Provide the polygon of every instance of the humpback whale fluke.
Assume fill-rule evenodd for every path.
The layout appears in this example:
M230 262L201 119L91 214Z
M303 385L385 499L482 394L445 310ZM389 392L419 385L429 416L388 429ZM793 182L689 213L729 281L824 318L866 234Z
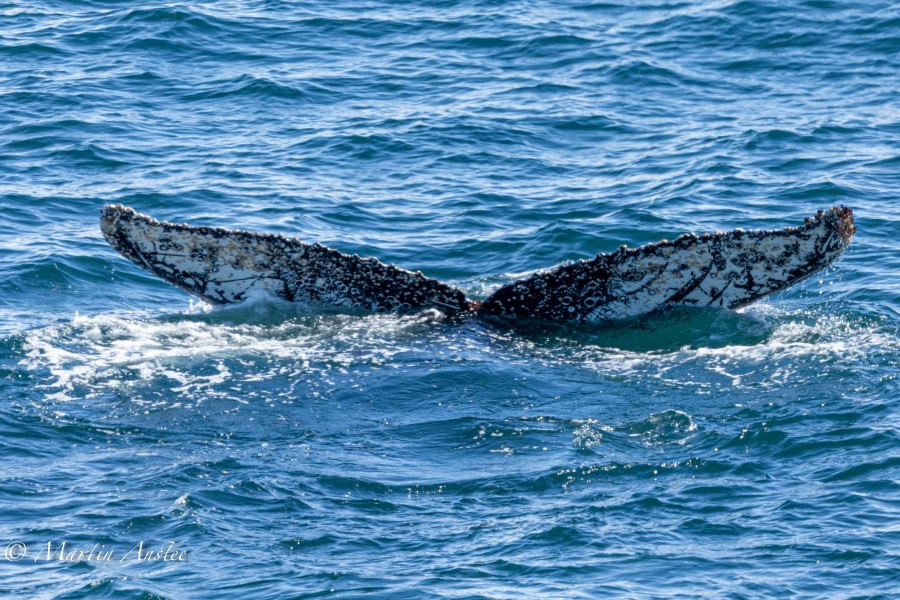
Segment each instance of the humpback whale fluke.
M850 207L836 207L826 211L820 211L801 226L774 230L737 230L700 235L685 234L672 241L665 240L631 249L624 246L615 252L537 272L529 278L511 283L497 290L480 308L480 314L531 318L544 320L599 321L631 317L669 306L712 306L737 309L790 286L825 268L842 255L856 230Z
M384 263L377 259L345 254L319 244L307 244L295 238L214 227L194 227L159 221L121 205L105 205L101 214L101 229L106 240L116 250L139 266L188 292L214 304L226 304L245 300L250 293L265 292L286 300L307 303L311 305L381 312L434 308L453 314L469 310L469 306L462 291L424 275Z
M739 308L796 283L831 264L845 251L855 230L851 208L836 207L807 218L803 226L772 230L734 231L701 235L689 234L632 249L622 246L618 251L536 272L532 276L501 287L483 302L467 300L462 291L439 281L371 258L364 258L284 236L213 227L195 227L159 221L121 205L105 205L101 214L101 228L106 241L126 258L163 279L214 304L236 303L259 291L314 306L382 312L398 312L434 308L452 316L467 313L485 317L510 317L560 321L601 321L630 317L671 306L717 306Z

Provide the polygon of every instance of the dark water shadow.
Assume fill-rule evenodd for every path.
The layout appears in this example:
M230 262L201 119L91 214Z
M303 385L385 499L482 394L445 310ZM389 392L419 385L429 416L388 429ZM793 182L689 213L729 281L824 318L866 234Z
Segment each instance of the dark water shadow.
M693 308L679 307L618 321L599 323L557 323L544 321L491 319L488 323L489 327L507 330L536 344L547 347L572 344L597 346L635 352L673 351L685 348L720 348L733 345L747 346L765 342L774 330L774 326L758 316L719 308Z

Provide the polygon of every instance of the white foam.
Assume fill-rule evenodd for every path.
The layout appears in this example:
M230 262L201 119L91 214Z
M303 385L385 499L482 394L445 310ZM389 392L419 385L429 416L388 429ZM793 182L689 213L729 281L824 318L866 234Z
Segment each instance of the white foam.
M253 298L239 305L213 310L195 305L183 314L163 316L151 314L77 316L72 322L23 333L25 356L21 361L50 399L62 401L114 393L152 404L176 398L183 402L199 402L212 397L243 403L262 397L265 401L333 389L337 376L345 383L358 373L372 368L433 369L436 363L468 364L477 369L479 364L567 366L575 370L587 370L624 384L650 378L665 388L691 388L698 393L778 386L809 380L829 364L864 364L879 353L896 356L900 350L898 335L875 320L831 314L790 313L769 305L753 311L767 319L767 334L757 343L704 346L702 340L685 340L695 345L664 351L636 351L603 346L603 334L588 338L560 336L542 340L503 329L437 325L433 314L397 315L311 315L291 304ZM276 392L265 382L279 381Z
M873 353L896 354L900 351L900 337L862 319L828 314L788 313L769 306L761 311L775 324L770 334L759 343L743 345L733 344L714 347L685 347L672 351L637 352L593 345L585 346L567 356L558 352L535 350L550 360L565 360L603 374L629 379L654 378L674 386L702 389L712 386L737 388L782 386L799 378L811 378L825 365L836 363L866 364Z
M47 390L47 399L63 401L79 396L90 397L109 391L138 395L151 381L156 389L165 389L183 399L196 399L206 396L239 398L245 383L275 378L286 379L293 385L312 374L364 365L383 365L410 348L402 341L409 331L428 321L430 314L401 317L386 315L369 315L362 317L343 315L297 317L270 324L273 311L279 317L281 307L256 297L235 307L196 314L194 307L182 316L160 318L151 315L125 317L114 315L77 316L70 324L33 330L23 335L25 356L19 363L37 375L39 388ZM254 323L254 315L267 321Z

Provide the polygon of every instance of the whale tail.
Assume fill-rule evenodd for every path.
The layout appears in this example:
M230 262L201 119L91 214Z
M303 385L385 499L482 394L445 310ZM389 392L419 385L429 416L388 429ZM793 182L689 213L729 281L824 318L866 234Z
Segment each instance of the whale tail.
M262 292L287 300L321 307L382 312L435 308L449 314L469 311L469 305L462 291L424 275L381 262L377 259L345 254L318 244L306 244L295 238L214 227L194 227L159 221L121 205L105 205L101 214L101 229L106 240L113 248L136 264L176 286L213 304L224 304L242 301L252 294Z
M805 225L775 230L734 231L699 235L685 234L672 241L666 240L632 249L623 246L615 252L537 272L528 278L501 287L480 306L479 315L559 321L599 321L626 318L672 306L712 306L736 309L795 284L831 264L843 254L856 230L850 207L835 207L806 219Z
M101 212L101 229L108 243L132 262L182 289L215 304L238 302L259 291L312 306L378 312L400 312L432 308L449 315L473 313L483 317L510 317L558 321L603 321L630 317L671 306L718 306L736 309L790 286L828 266L842 255L855 231L851 209L842 207L820 212L800 226L775 230L735 231L702 235L686 234L676 239L618 251L536 272L531 277L503 286L483 302L469 302L461 290L424 275L368 258L345 254L318 244L307 244L295 238L214 227L194 227L159 221L121 205L106 205Z

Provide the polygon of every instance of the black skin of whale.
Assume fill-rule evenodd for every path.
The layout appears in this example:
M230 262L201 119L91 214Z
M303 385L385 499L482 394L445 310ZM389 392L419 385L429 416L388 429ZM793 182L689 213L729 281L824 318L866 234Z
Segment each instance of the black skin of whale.
M132 262L178 287L213 304L240 302L256 291L316 307L373 312L405 312L434 308L449 316L526 319L562 322L604 321L634 316L674 306L720 306L734 310L788 287L825 268L842 255L856 230L851 209L842 206L819 212L800 226L773 230L735 231L699 235L689 234L636 248L628 248L540 271L498 289L484 301L469 301L461 290L422 274L387 264L375 258L364 258L284 236L213 227L196 227L157 220L120 205L107 205L101 210L101 231L109 244Z

